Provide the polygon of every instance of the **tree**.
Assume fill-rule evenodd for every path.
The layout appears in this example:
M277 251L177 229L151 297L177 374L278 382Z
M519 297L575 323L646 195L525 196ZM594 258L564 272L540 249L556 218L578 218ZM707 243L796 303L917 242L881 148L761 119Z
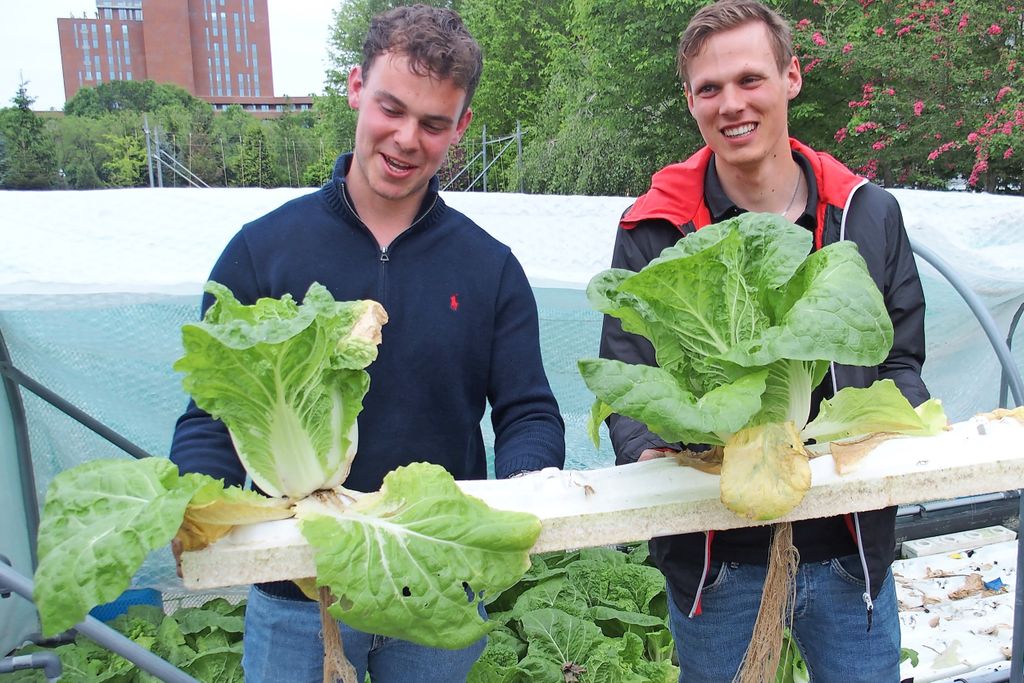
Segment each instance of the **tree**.
M567 45L555 52L552 79L542 103L535 130L527 138L525 157L527 190L537 192L634 195L647 188L651 174L666 164L686 157L702 144L696 127L689 115L675 69L675 54L681 29L703 1L697 0L641 0L627 4L613 0L577 0Z
M3 179L3 187L13 189L45 189L53 186L57 177L57 166L52 141L45 135L43 121L29 108L34 101L27 93L27 82L22 81L12 101L15 106L0 110L0 133L5 138L6 156L6 168Z
M177 105L194 113L210 110L210 105L179 86L172 84L159 84L151 80L142 81L113 81L102 83L94 87L80 88L73 97L65 103L64 111L67 116L84 116L96 118L108 113L120 111L155 112L164 107Z
M92 189L104 186L99 175L108 156L97 144L111 128L108 122L98 119L65 116L51 118L46 121L46 133L53 142L58 165L64 172L64 182L69 189Z
M797 34L809 69L826 63L848 74L858 87L849 97L845 120L834 134L837 153L861 172L890 186L945 187L951 178L963 175L971 188L1020 192L1024 143L1024 100L1019 61L1024 32L1024 15L1018 6L979 0L893 0L889 2L820 0L821 17L797 23Z
M103 164L103 168L107 175L110 185L117 187L135 187L143 184L143 175L147 168L145 150L142 142L137 135L128 134L122 135L106 134L98 145L102 149L109 155L110 159Z
M518 121L525 128L532 126L536 118L551 75L552 58L556 50L567 48L567 30L571 14L570 2L535 2L531 0L511 0L497 4L490 0L463 0L461 12L467 27L478 40L484 55L484 71L472 104L477 129L484 122L490 131L506 135L515 130Z
M351 68L362 63L362 46L368 32L372 17L380 13L398 6L410 4L401 0L344 0L333 14L333 23L328 41L329 66L326 72L326 82L329 88L338 93L345 93L347 89L347 77ZM459 10L459 0L424 0L424 4Z
M236 162L236 176L238 184L243 187L260 187L264 188L273 186L273 165L271 161L271 153L266 134L258 122L253 121L243 132Z

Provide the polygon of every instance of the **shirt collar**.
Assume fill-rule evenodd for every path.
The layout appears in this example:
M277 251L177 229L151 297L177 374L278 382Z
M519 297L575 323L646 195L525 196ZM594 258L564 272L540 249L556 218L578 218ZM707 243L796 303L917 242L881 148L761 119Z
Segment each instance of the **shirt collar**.
M714 224L740 215L748 210L738 206L725 192L715 169L714 154L705 171L704 189L704 196ZM813 231L816 227L816 209L818 202L818 195L814 173L809 161L800 154L794 151L793 157L800 167L808 184L808 192L807 203L802 214L794 223Z

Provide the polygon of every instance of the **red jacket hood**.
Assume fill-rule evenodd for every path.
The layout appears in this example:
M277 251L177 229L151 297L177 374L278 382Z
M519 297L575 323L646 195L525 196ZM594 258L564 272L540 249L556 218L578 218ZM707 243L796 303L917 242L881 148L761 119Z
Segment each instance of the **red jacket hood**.
M679 227L692 222L697 229L711 223L710 212L704 200L703 188L706 169L712 155L711 149L705 146L684 162L670 165L653 175L650 189L639 197L620 220L620 227L629 230L642 221L650 219L664 219ZM823 222L825 207L829 205L844 208L851 191L864 181L829 154L816 151L793 138L789 138L790 148L808 159L815 175L818 194L818 205L817 210L819 233Z

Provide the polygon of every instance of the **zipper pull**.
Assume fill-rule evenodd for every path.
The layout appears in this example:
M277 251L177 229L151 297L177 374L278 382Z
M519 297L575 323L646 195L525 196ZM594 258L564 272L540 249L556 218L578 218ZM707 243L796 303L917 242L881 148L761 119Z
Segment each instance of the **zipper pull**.
M381 249L380 262L385 263L389 262L389 257L387 253L387 247L384 247Z
M862 597L866 605L867 617L867 632L871 631L873 615L873 602L871 598L869 593L865 592Z

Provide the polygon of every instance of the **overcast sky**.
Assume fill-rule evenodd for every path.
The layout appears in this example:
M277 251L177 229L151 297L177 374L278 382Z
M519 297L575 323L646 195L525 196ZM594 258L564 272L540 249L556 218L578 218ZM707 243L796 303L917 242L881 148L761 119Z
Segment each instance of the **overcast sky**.
M95 0L4 0L3 5L3 18L0 22L0 106L8 106L17 89L20 77L27 81L29 95L36 98L34 109L62 109L64 102L63 84L56 19L62 17L94 15L96 8ZM327 56L327 35L333 9L341 0L268 0L275 95L299 96L321 92Z

